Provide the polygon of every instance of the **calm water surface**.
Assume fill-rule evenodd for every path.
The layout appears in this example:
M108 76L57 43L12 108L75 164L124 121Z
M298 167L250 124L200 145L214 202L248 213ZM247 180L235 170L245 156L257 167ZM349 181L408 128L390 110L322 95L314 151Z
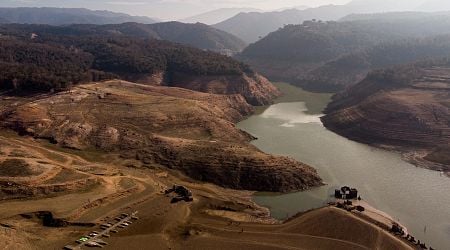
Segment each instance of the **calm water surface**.
M287 194L274 194L260 193L253 198L257 203L270 208L273 216L282 219L302 211L322 206L330 200L335 188L346 185L358 188L361 196L375 207L386 212L402 223L417 238L438 249L450 249L450 178L442 176L437 172L416 167L402 160L399 154L375 148L346 139L326 129L320 121L321 112L330 99L330 95L309 93L286 84L277 84L286 95L278 100L276 104L261 109L248 119L238 124L238 127L259 138L252 143L267 153L289 156L315 167L327 185L310 191Z

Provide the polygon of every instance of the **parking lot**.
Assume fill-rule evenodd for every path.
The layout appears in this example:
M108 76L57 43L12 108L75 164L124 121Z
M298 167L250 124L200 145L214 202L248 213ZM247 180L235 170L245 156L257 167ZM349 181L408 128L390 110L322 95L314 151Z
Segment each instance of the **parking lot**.
M109 238L111 235L111 233L118 233L120 229L124 229L129 226L134 222L132 221L138 220L137 211L130 214L124 213L114 218L114 221L106 223L100 225L100 230L91 232L87 235L81 237L75 241L76 245L67 245L63 248L68 250L75 249L80 249L84 246L89 247L97 247L101 248L108 244L103 238Z

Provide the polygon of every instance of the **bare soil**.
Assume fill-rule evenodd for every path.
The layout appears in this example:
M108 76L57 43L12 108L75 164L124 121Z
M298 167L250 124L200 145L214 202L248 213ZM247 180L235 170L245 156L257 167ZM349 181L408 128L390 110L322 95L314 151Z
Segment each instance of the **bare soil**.
M35 174L39 174L34 171L30 167L26 162L26 161L19 159L8 159L1 162L0 163L0 176L9 177L21 177L30 176Z

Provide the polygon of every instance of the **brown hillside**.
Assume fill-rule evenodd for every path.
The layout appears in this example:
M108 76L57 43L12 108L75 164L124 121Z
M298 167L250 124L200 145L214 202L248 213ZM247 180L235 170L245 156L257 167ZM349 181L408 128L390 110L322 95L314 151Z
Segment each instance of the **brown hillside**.
M181 171L194 179L211 182L227 187L241 189L273 191L284 191L301 190L320 185L321 181L313 168L287 158L268 155L247 143L253 138L235 127L234 123L252 112L252 108L241 95L213 95L184 89L142 85L120 81L112 81L102 83L83 85L68 91L31 101L20 99L25 103L7 108L3 113L0 125L38 138L44 138L63 147L81 150L100 150L104 152L116 152L126 158L138 159L147 164L157 163Z
M413 150L423 150L434 153L425 159L435 161L432 168L449 171L450 167L443 154L450 154L447 149L450 141L450 67L443 66L437 67L428 66L423 68L410 69L406 71L399 70L388 73L373 74L356 86L341 94L336 96L327 109L327 114L323 119L324 125L340 134L356 140L368 143L396 146L401 149ZM394 74L389 77L385 74Z

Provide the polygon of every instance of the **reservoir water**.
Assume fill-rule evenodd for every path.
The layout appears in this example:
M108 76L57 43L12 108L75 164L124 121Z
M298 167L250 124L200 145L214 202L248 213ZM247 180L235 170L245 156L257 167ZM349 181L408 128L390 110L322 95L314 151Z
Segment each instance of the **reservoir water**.
M403 161L400 154L376 148L349 140L326 129L320 121L321 112L330 100L330 95L310 93L287 84L279 83L278 87L286 94L273 105L259 109L256 114L238 124L239 128L259 138L252 143L267 153L288 156L315 167L327 185L304 192L285 194L261 193L254 196L254 200L259 204L270 208L273 217L280 219L295 215L296 213L323 206L330 200L335 188L345 185L356 187L364 200L368 201L374 207L387 213L407 227L412 235L436 249L450 249L450 178L443 176L438 172L415 167L407 162Z

